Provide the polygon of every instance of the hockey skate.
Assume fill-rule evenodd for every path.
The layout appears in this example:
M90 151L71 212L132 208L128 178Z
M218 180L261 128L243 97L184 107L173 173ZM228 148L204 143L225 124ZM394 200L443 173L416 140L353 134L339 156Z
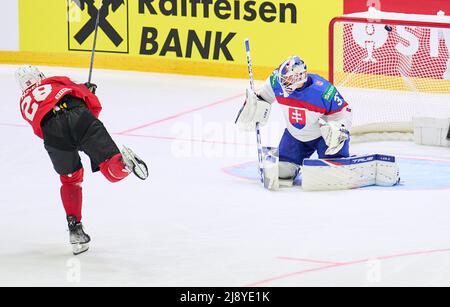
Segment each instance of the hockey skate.
M76 216L68 216L67 218L70 235L70 243L72 246L73 254L78 255L85 252L89 249L90 236L85 233L81 222L77 222Z
M148 168L144 161L137 156L132 150L124 146L123 145L122 151L121 151L124 164L125 164L126 169L136 175L139 179L144 180L148 179Z

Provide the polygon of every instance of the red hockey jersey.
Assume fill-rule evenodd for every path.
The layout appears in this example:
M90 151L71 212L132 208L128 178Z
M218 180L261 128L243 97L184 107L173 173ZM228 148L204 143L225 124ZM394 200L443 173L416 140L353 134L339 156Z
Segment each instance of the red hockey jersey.
M102 109L100 102L96 96L90 92L84 84L77 84L66 77L52 77L44 79L38 84L25 91L21 97L20 102L20 109L23 117L32 127L35 134L41 138L43 138L43 134L41 128L41 122L44 116L66 95L70 95L82 99L97 119Z

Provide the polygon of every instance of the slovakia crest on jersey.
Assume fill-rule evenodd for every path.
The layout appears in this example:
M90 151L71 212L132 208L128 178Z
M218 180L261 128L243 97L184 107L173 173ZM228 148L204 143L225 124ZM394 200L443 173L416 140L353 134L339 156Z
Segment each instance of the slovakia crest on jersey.
M298 129L302 129L305 127L306 123L306 113L304 109L289 108L289 120L292 125L296 128Z

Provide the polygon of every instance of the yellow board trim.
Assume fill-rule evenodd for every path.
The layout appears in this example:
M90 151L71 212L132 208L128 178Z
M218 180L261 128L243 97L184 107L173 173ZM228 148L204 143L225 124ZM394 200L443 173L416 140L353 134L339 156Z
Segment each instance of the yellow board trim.
M215 63L208 62L190 61L138 56L126 56L126 58L122 55L97 53L95 56L95 68L120 70L164 73L188 75L205 76L248 79L248 69L246 64L239 65L235 64ZM0 63L7 64L27 64L49 66L58 66L67 67L88 68L90 63L90 54L86 53L71 53L70 55L63 53L25 52L21 51L17 52L12 52L0 51ZM264 80L271 74L275 67L253 66L254 79L260 80ZM310 73L317 73L325 77L327 76L327 72L313 71Z

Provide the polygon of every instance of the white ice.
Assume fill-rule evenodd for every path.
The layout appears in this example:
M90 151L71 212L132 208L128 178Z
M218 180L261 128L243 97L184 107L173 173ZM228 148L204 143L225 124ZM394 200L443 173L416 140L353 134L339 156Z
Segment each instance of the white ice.
M246 80L239 80L146 73L94 70L94 77L104 109L101 118L118 144L124 144L135 150L150 166L150 180L143 182L131 176L119 184L110 184L98 173L89 172L89 160L83 156L86 171L84 185L84 225L93 240L89 253L76 257L71 255L64 212L59 195L60 182L40 141L21 117L18 104L19 91L13 76L15 66L0 66L2 101L0 105L1 176L0 195L0 286L317 286L433 286L450 285L450 187L437 189L368 189L334 192L305 193L299 188L270 192L263 189L258 182L231 176L222 169L256 160L255 136L237 133L232 123L242 103ZM450 149L419 146L409 142L358 143L352 146L352 153L383 153L450 161ZM279 112L274 110L270 125L263 129L263 142L267 145L277 145L284 123ZM41 67L47 75L68 75L81 81L86 80L88 70Z

